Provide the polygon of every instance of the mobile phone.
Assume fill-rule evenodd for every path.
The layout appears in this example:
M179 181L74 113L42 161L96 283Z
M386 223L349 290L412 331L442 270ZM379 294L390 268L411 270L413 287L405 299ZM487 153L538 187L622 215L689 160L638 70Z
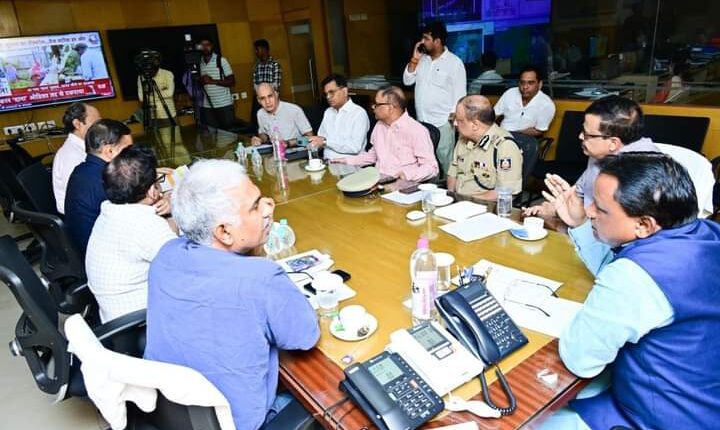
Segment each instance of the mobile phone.
M350 278L351 280L351 275L347 272L343 270L339 269L336 269L331 272L338 275L342 277L343 282L347 282Z
M420 44L417 49L418 52L422 54L427 54L427 51L424 45L422 44Z
M413 184L403 188L399 189L398 191L403 194L411 194L419 190L418 184Z

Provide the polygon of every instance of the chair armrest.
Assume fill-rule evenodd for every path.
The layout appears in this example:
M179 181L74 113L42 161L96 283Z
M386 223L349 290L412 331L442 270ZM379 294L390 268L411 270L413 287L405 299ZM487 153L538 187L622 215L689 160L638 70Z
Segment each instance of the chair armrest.
M714 176L716 180L720 180L720 156L716 157L711 160L712 169Z
M144 352L145 344L146 309L142 309L122 316L112 320L93 329L94 333L103 345L107 348L113 351L126 354L137 357L142 357Z
M294 399L285 407L271 420L268 423L261 427L261 430L302 430L309 429L314 421L312 417L306 409L295 399Z
M552 145L556 141L552 138L548 137L543 137L538 139L538 159L544 160L548 152Z

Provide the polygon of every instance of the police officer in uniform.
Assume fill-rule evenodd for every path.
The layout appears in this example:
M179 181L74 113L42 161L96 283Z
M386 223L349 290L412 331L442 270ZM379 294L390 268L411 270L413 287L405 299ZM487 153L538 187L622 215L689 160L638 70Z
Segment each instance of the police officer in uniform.
M488 99L479 95L473 95L462 98L458 103L454 123L460 135L448 174L447 189L460 195L487 200L496 200L496 188L502 186L511 188L514 195L522 191L522 153L510 134L495 123L495 113Z

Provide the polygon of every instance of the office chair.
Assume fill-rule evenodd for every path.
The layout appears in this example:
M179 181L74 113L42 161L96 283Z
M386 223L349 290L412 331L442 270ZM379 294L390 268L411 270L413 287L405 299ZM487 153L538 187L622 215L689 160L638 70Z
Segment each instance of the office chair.
M534 168L533 168L531 176L536 178L542 181L548 173L558 174L569 183L575 183L587 166L588 157L583 153L581 144L578 137L579 133L582 129L584 120L584 112L576 111L566 111L563 116L562 124L557 141L546 138L539 141L538 159ZM546 160L546 156L554 142L558 142L554 160Z
M133 430L167 429L180 430L227 430L234 427L230 406L222 393L200 373L190 368L173 364L125 356L104 348L81 316L77 314L69 317L65 323L65 331L69 344L69 350L83 362L81 368L89 396L112 427ZM265 426L262 430L302 430L310 428L314 421L298 402L294 400Z
M36 156L32 156L26 149L22 147L19 143L22 137L21 136L6 140L5 142L9 147L11 152L14 156L19 164L24 168L36 163L40 163L46 158L50 156L54 156L53 152L44 153L40 155Z
M57 311L48 291L20 252L11 236L0 236L0 280L7 284L21 308L22 313L15 327L15 337L9 344L11 353L15 356L23 356L39 389L48 394L55 396L55 403L72 396L85 396L85 388L77 363L67 349L67 341L59 331ZM144 345L137 343L145 329L145 309L118 318L94 329L95 334L102 343L120 352L136 356L142 356Z
M523 194L527 186L529 179L538 160L538 140L532 136L517 131L511 133L515 142L521 151L523 156L522 175L523 192L514 199L514 207L520 207L529 203L530 197L530 193L528 190L528 199L523 199Z
M15 222L15 215L13 211L13 206L16 201L28 201L27 195L18 181L17 174L23 169L17 161L15 156L9 151L0 151L0 206L2 206L3 216L11 223ZM33 240L22 253L32 263L36 262L40 259L41 250L37 242ZM31 232L14 237L15 241L19 243L33 238Z
M52 186L52 178L45 166L38 162L30 165L22 169L17 175L17 181L27 196L28 200L36 211L49 214L57 214L56 203Z
M424 122L420 122L422 125L426 127L429 133L433 146L433 150L436 151L439 144L439 143L441 136L439 129L433 125L429 123Z
M716 221L720 221L720 157L716 157L711 161L714 176L716 181L713 190L713 205L714 209L713 213L709 218Z
M49 283L49 290L59 312L67 314L80 313L85 313L88 319L97 322L97 303L88 287L84 264L66 232L63 220L57 215L29 210L27 203L21 202L16 202L13 207L16 219L26 224L33 234L41 249L40 271Z
M660 142L686 148L701 154L702 147L709 127L710 119L706 117L697 117L666 115L644 115L643 126L643 135L649 137L655 142Z
M688 172L694 186L698 203L698 217L705 218L714 213L713 192L716 182L711 162L699 153L684 147L655 142L656 146L659 148L661 152L669 156L685 168Z

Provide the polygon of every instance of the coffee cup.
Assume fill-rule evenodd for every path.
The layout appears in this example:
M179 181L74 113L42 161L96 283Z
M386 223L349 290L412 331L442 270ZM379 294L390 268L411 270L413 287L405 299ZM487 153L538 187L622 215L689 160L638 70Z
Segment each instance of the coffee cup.
M537 217L526 217L523 221L523 225L525 229L529 235L537 235L543 231L544 223L544 219Z
M350 305L342 308L339 313L339 321L347 332L354 334L367 325L367 313L364 307L360 305Z
M318 158L313 158L308 161L308 166L312 169L316 169L320 168L323 164L323 160L322 160Z
M431 199L433 204L437 206L442 205L446 202L445 201L447 195L447 191L444 189L436 189L431 192Z

